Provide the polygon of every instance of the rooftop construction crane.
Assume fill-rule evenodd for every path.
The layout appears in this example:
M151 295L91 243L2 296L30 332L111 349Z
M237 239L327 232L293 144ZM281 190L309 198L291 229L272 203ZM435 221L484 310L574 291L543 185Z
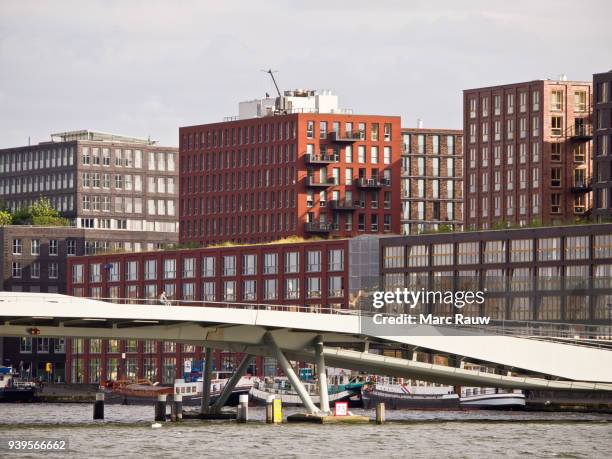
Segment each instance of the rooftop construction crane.
M273 82L277 92L279 98L282 98L281 93L275 78L273 74L278 72L279 71L275 70L274 71L270 69L267 70L262 70L262 72L268 73L270 76Z

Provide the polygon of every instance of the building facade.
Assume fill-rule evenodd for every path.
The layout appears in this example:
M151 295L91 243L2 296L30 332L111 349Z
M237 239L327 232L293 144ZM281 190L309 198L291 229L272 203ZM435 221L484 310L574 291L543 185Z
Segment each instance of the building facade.
M12 291L66 293L66 264L69 257L106 252L134 252L158 250L178 242L176 207L178 192L177 148L156 146L152 141L89 131L75 131L52 135L52 141L30 146L0 150L0 198L11 211L27 206L43 195L73 225L66 227L38 227L17 225L0 227L2 247L0 265L2 289ZM65 380L63 361L64 340L37 338L23 339L3 338L2 362L26 370L31 376L51 381ZM52 364L51 371L47 372L47 362Z
M594 99L593 116L594 135L593 140L593 191L594 197L593 216L598 221L610 221L612 217L612 98L610 94L612 90L612 71L604 73L595 74L593 78Z
M459 311L446 304L420 304L410 312L418 313L448 314L457 312L472 316L488 316L497 321L533 321L568 324L580 331L580 325L593 325L599 328L599 336L609 336L612 315L612 224L580 225L480 231L382 238L380 250L381 281L386 291L405 287L412 290L448 291L456 290L485 292L485 303L466 306Z
M321 240L292 243L229 246L133 254L112 254L70 258L69 263L68 290L71 295L104 298L108 301L149 302L159 305L161 292L193 306L218 306L234 303L250 303L280 305L296 310L326 313L331 309L343 309L355 307L366 279L378 278L378 236L363 236L351 239ZM172 383L175 377L182 377L184 360L192 360L195 368L201 364L202 348L154 341L102 340L90 340L75 339L67 343L67 367L71 369L68 380L93 383L118 376L113 370L120 362L119 377L145 377L165 383ZM229 370L239 363L241 356L231 352L214 351L215 368L222 371ZM250 373L260 375L277 375L276 360L258 358ZM127 352L129 361L121 360L121 354ZM175 373L169 371L171 365Z
M52 141L35 145L0 150L0 197L8 208L14 211L22 207L26 207L42 196L49 199L54 208L78 227L102 229L116 229L172 233L177 231L178 164L177 148L159 146L149 140L114 135L91 131L73 131L52 135Z
M458 130L411 128L402 128L402 148L401 221L403 234L416 234L429 231L437 231L443 226L449 230L460 230L463 226L463 132Z
M180 238L181 242L204 245L226 241L253 243L269 241L289 236L350 237L362 234L399 233L401 133L399 117L354 115L329 107L324 111L318 108L264 112L268 115L180 128Z
M592 82L568 81L562 77L559 81L543 80L468 90L464 90L464 124L465 144L464 167L464 216L466 227L473 229L507 225L526 225L532 222L548 224L567 222L587 217L591 204L591 165L592 127L591 122Z

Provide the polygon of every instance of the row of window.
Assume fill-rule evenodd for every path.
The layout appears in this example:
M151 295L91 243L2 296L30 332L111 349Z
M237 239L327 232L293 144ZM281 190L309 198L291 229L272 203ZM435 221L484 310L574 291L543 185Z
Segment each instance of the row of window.
M430 153L434 155L437 155L441 153L449 155L455 155L456 153L455 147L456 143L456 136L448 135L445 136L446 147L445 151L441 150L440 139L442 136L438 135L410 134L402 133L402 139L403 145L402 149L403 153L410 154L423 154ZM426 149L426 139L429 139L431 143L431 149Z
M457 265L516 262L553 261L561 260L563 255L565 260L583 260L589 258L590 246L590 236L566 236L563 247L561 238L557 237L530 239L519 239L507 241L488 241L483 243L475 242L460 242L456 244L457 258ZM455 250L455 243L444 243L442 244L403 246L386 246L384 252L384 267L389 268L438 266L454 264L453 257ZM612 258L612 235L594 235L593 240L593 258Z
M34 348L38 354L45 353L49 353L52 349L55 354L61 354L65 353L65 338L42 338L22 337L20 340L20 353L32 353Z
M216 192L247 189L266 188L276 186L287 186L296 184L296 175L295 166L273 169L259 169L250 171L212 174L207 175L187 176L181 178L181 194L191 193Z
M410 176L415 175L420 176L441 177L439 176L454 177L456 172L455 163L455 158L446 158L445 164L445 169L439 158L430 158L426 160L425 156L416 158L416 162L413 158L406 156L402 157L402 174Z
M34 170L47 170L51 168L71 166L74 164L74 147L56 147L58 148L19 152L3 152L0 156L0 173L10 173Z
M245 276L256 275L260 273L267 275L279 273L279 253L265 253L262 258L262 267L258 267L258 254L243 254L240 273ZM213 256L202 256L200 263L201 277L216 277L217 262L221 262L220 273L224 277L237 275L237 263L238 259L236 255L227 255L220 258ZM137 261L126 261L125 266L125 281L138 281L139 264L141 265L143 280L154 280L158 278L158 259L148 259L141 264ZM327 271L332 272L344 270L344 249L329 249L328 254ZM322 268L322 250L311 250L306 252L305 272L320 272ZM301 272L300 261L300 252L290 252L284 253L283 273L288 274ZM175 279L177 275L177 259L171 258L161 261L163 279ZM186 279L196 277L196 257L182 258L182 267L181 278ZM120 262L112 261L103 265L107 273L106 282L117 282L121 280L120 271ZM89 267L89 282L102 282L103 263L91 263ZM73 264L73 284L83 283L84 264Z
M277 231L294 232L296 229L297 218L295 212L287 213L249 215L240 215L220 218L208 218L204 217L193 221L182 218L180 227L183 237L187 238L192 237L210 237L236 235L242 234L247 235L266 233Z
M515 206L515 198L513 194L506 195L506 215L511 216L515 214L516 209L520 215L525 216L529 213L535 216L539 215L541 210L541 202L539 194L531 194L531 203L527 194L520 194L518 202L518 210ZM481 197L481 217L488 218L491 214L496 217L502 216L502 196L495 196L491 199L487 196ZM556 215L563 213L563 198L561 193L550 193L550 205L549 212ZM587 199L585 194L577 194L572 197L573 211L576 214L583 214L587 209ZM476 218L477 210L477 199L471 197L466 201L467 211L470 218ZM524 226L528 223L526 220L521 220L519 225ZM489 207L492 203L492 209ZM483 226L484 229L489 226Z
M113 212L122 213L130 213L143 214L143 198L133 198L129 196L113 196L114 205L111 209L111 195L96 195L92 196L88 195L82 195L82 211L89 211ZM146 211L148 215L162 215L175 216L175 201L171 199L170 200L160 199L146 199L147 206Z
M582 113L587 111L588 107L588 98L586 90L574 90L573 107L574 112ZM561 89L553 89L550 94L550 111L564 111L565 91ZM518 96L519 113L525 113L527 110L529 95L527 91L519 91ZM489 105L490 101L489 96L480 97L481 117L487 117L491 108ZM497 116L502 114L502 95L493 95L493 114ZM506 94L506 114L513 114L515 111L515 94ZM535 90L531 92L531 97L532 111L540 111L540 91ZM469 100L469 118L476 118L477 112L478 98L472 96Z
M55 256L59 255L59 240L55 239L51 239L46 242L47 248L47 254L51 256ZM23 243L23 239L19 238L14 238L12 241L12 255L22 255L24 250ZM41 248L42 244L40 239L32 239L30 242L30 255L41 255ZM66 239L66 249L68 255L76 255L76 240L72 239Z
M427 220L444 221L453 222L459 214L461 204L452 202L442 203L438 201L431 202L430 207L430 212L426 212L426 203L423 201L418 201L414 202L403 202L401 219L405 221L410 220L422 221Z
M502 158L502 146L496 145L492 148L493 153L492 164L494 166L507 165L511 165L515 164L514 144L507 144L505 150L505 154ZM528 156L527 144L523 143L519 143L518 164L525 164L529 161L532 164L540 161L540 143L535 141L532 145L531 156ZM470 147L469 152L469 168L476 169L477 159L480 159L480 167L488 167L490 164L489 147L485 145L482 148L480 158L477 158L477 152L475 147ZM586 160L587 150L586 144L582 143L578 143L572 146L572 158L574 163L585 164ZM564 144L560 142L554 142L550 144L550 160L553 162L562 162L565 157Z
M254 193L248 193L232 195L210 196L195 198L187 198L181 199L182 207L181 216L194 215L208 215L212 213L248 212L253 210L284 209L295 208L296 202L296 191L284 189L276 191L266 191Z
M8 178L0 180L0 195L5 195L10 196L15 194L28 193L33 193L45 191L52 191L70 189L74 189L74 173L70 172L30 176Z
M263 290L258 293L258 281L254 279L246 279L239 282L235 280L224 280L221 285L222 291L217 295L215 281L206 281L201 283L201 298L196 297L196 282L182 282L180 295L177 295L175 283L163 283L163 292L167 300L194 301L257 301L260 293L263 301L270 301L282 299L289 300L297 300L301 298L300 279L296 277L285 277L283 291L279 291L279 278L267 278L262 280ZM304 294L306 299L320 299L323 295L323 281L321 277L306 277ZM333 298L344 298L344 281L342 276L328 276L325 280L327 284L327 296ZM146 299L157 302L159 292L157 284L145 284L143 294ZM137 285L126 285L125 290L125 298L141 298ZM103 287L93 286L89 288L88 296L92 298L103 298ZM121 298L120 286L109 286L109 300L117 300ZM73 296L84 296L84 291L82 287L74 287ZM240 285L240 292L237 291Z
M20 279L24 278L23 273L26 270L23 262L18 261L12 261L12 277L15 279ZM41 279L41 262L36 261L29 264L29 279ZM51 262L47 264L46 277L49 279L58 279L59 271L59 266L57 262Z
M89 166L104 166L109 167L112 163L116 167L143 169L143 154L142 150L137 150L113 148L104 148L83 146L81 152L82 164ZM145 152L148 170L166 171L171 172L175 170L175 154L171 152Z
M461 186L460 182L456 187L454 180L424 179L416 179L402 178L402 185L401 194L402 198L425 198L426 196L433 199L453 199L457 197L456 192L461 190Z
M114 190L139 191L143 191L143 181L141 175L100 173L96 172L82 172L82 186L85 188L98 188L111 189L111 183ZM146 192L150 193L175 194L175 177L148 176Z

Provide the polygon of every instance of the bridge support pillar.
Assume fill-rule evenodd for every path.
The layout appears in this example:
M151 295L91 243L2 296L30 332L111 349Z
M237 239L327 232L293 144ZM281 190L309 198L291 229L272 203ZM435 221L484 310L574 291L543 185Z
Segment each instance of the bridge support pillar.
M212 370L212 349L209 347L205 347L205 362L203 370L203 383L202 392L201 413L204 414L209 413L210 409L210 393Z
M241 377L245 374L254 356L250 354L246 354L243 358L241 362L236 370L232 376L228 381L224 387L222 392L219 398L215 403L212 408L212 412L219 412L225 404L231 395L233 390L239 381Z
M266 335L266 340L273 351L277 360L283 371L289 380L292 386L296 391L305 407L312 413L319 413L320 411L313 402L307 391L291 366L288 360L278 346L271 333L267 332Z
M315 340L316 363L317 367L317 372L319 384L320 404L320 410L326 414L330 412L329 397L327 379L325 362L323 350L324 345L322 336L318 335Z

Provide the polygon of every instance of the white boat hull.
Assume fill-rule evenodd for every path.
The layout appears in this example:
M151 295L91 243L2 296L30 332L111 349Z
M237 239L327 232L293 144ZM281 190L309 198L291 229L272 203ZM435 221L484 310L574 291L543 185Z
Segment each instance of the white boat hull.
M460 407L468 409L495 409L499 410L504 409L524 409L526 404L525 395L521 393L494 393L490 394L474 395L460 398Z

